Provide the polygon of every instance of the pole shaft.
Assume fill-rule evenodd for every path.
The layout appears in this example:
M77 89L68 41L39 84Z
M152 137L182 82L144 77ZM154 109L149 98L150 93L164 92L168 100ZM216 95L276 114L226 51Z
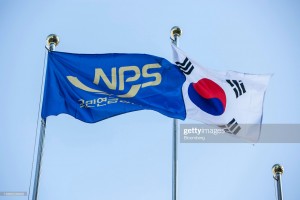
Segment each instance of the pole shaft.
M38 147L37 158L36 162L35 175L33 189L32 200L37 200L38 198L38 192L40 177L41 168L43 152L44 142L46 127L46 119L42 119L41 121L40 130L39 140ZM52 35L55 36L56 41L54 43L53 41L49 43L49 51L54 51L57 44L58 44L59 40L59 39L56 35ZM49 39L49 35L47 39L47 40Z
M43 118L41 121L40 133L39 138L38 148L37 157L35 173L35 178L34 180L32 200L37 200L38 192L39 182L40 176L41 166L43 151L44 140L45 136L46 122Z
M277 194L278 200L283 200L282 188L281 179L281 174L279 173L276 174L277 189Z
M177 127L178 121L177 119L173 119L173 134L172 155L173 153L172 158L172 200L177 200L177 185L178 181L177 174ZM174 35L174 40L172 41L177 47L178 45L178 36L176 35Z
M50 51L54 51L55 49L55 43L50 43L49 48Z
M172 200L176 200L177 198L177 119L173 119L173 130L172 153L173 154L172 157L173 157L172 160Z

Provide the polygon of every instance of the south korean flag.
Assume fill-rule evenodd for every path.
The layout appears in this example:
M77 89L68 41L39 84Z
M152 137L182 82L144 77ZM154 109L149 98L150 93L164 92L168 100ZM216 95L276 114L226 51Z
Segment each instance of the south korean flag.
M266 89L271 76L272 75L261 75L241 73L233 71L225 71L223 72L205 68L198 64L193 60L189 58L186 54L174 45L172 45L174 61L177 66L186 76L186 80L182 86L182 90L186 111L186 118L200 121L206 124L211 124L216 125L221 128L226 132L235 136L240 137L249 141L255 142L259 139L262 120L263 109L263 105Z

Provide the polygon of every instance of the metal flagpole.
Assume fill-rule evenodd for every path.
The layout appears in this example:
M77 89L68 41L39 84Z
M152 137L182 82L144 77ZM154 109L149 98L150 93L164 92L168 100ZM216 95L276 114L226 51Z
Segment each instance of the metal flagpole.
M173 119L173 132L172 151L172 200L177 200L177 137L177 127L178 121L177 119ZM180 37L182 33L182 31L179 27L175 26L171 29L171 37L172 43L176 45L176 46L180 46L178 44L178 37Z
M35 172L35 175L33 189L32 200L37 200L39 183L41 167L42 156L43 154L43 148L45 135L46 125L46 119L42 119L41 122L39 139L37 156ZM59 42L59 38L57 35L53 34L52 34L48 36L46 42L47 40L47 44L49 47L49 51L54 51Z
M273 173L273 177L276 181L277 185L277 196L278 200L283 200L282 188L281 179L281 175L283 174L284 170L283 166L282 166L279 164L275 164L272 168Z

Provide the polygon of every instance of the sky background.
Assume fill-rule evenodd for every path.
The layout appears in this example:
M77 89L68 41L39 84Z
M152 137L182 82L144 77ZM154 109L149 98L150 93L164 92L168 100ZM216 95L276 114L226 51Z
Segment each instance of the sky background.
M40 91L45 52L45 39L49 34L54 33L60 36L61 41L55 50L76 53L147 53L172 60L170 44L170 29L176 25L184 29L179 45L189 56L205 67L221 70L232 70L251 73L273 73L265 98L263 123L280 124L300 124L299 88L300 58L300 1L295 0L211 1L163 1L159 0L145 1L122 1L70 0L34 1L0 0L0 89L1 93L0 104L0 192L28 192L37 124ZM93 124L87 124L66 115L48 118L39 193L39 199L44 200L120 199L131 200L164 200L171 199L172 161L172 120L154 111L139 111L118 116ZM183 144L178 145L178 200L214 199L243 200L275 199L275 189L271 169L275 163L281 163L286 170L283 176L283 190L285 199L300 199L300 155L300 144L246 144ZM8 197L0 196L0 199L24 200L29 197ZM183 123L196 123L188 120Z

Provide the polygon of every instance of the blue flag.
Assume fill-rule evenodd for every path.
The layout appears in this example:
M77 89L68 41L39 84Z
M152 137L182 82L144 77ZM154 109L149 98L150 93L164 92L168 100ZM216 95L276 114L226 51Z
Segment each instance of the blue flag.
M153 110L172 118L184 119L186 115L181 88L186 79L184 75L175 65L163 58L144 54L75 54L59 52L48 52L48 59L47 68L42 109L42 118L63 113L68 114L84 122L92 123L121 114L134 111L146 109Z

